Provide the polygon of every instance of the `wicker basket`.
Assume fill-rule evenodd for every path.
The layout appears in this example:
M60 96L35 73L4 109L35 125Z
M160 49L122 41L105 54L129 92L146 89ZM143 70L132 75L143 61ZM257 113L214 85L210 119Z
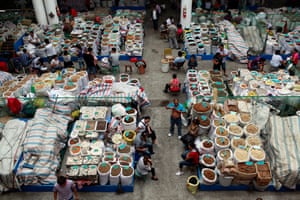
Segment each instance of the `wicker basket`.
M255 165L249 165L251 166L246 165L246 163L242 162L244 163L239 163L237 164L237 168L238 172L236 178L246 180L253 180L257 175L256 169ZM242 169L243 167L243 171Z
M270 168L269 162L265 162L264 164L259 164L255 163L256 170L257 174L256 181L257 185L262 186L268 185L271 182L272 178L272 174Z

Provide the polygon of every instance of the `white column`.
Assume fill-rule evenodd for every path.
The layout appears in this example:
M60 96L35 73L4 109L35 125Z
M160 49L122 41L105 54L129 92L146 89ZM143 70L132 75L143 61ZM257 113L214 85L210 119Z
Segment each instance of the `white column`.
M188 27L189 27L191 22L192 16L192 0L181 0L180 17L180 23L181 23L183 28ZM185 17L184 15L185 12Z
M49 25L56 24L60 23L59 22L59 19L56 12L57 1L55 0L42 0L40 1L44 1L44 3L46 10L47 13L46 14L48 19ZM53 13L54 16L52 17L49 16L50 13Z
M44 7L43 0L32 0L33 7L35 12L36 19L38 23L39 24L43 25L47 25L48 24L47 19L47 18Z

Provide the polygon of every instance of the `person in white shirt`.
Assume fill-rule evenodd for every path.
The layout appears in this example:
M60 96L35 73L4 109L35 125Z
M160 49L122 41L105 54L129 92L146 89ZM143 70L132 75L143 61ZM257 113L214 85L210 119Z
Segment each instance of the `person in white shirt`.
M152 16L153 26L154 30L158 30L158 12L155 5L154 4L152 11Z
M150 171L152 174L152 178L150 179L157 181L158 179L155 173L155 168L152 167L152 162L149 155L145 154L145 155L140 157L137 164L136 169L137 172L136 173L142 176L146 176Z
M217 49L216 53L220 53L220 55L222 58L222 64L221 66L225 76L227 76L226 71L226 59L228 55L228 50L224 48L224 44L220 44L218 49Z
M40 45L40 40L36 34L32 31L30 31L28 38L29 43L30 43L37 46L38 45Z
M55 72L62 69L62 67L59 60L57 55L54 55L53 58L50 63L51 71L52 73L56 73Z
M48 58L48 61L51 61L52 59L57 53L52 43L50 43L49 39L45 39L46 46L45 47L46 54Z
M284 69L284 61L281 55L280 54L280 50L276 50L274 55L273 55L271 60L270 63L271 67L271 71L277 71L278 69L283 67Z

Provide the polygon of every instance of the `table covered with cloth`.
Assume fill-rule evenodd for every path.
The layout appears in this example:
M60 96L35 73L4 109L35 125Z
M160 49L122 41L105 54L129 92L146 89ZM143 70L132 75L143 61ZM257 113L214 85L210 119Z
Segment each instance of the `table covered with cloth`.
M130 85L126 83L119 82L115 82L113 83L103 83L99 84L96 86L90 87L82 91L81 90L80 97L82 99L87 99L89 103L90 102L97 102L118 103L130 103L134 101L140 102L141 101L149 103L149 100L144 90L137 86Z
M296 189L296 185L300 183L300 146L299 148L300 140L300 116L281 117L275 115L271 116L267 127L268 131L267 145L265 145L265 149L269 157L273 176L276 181L276 188L278 189L282 186L292 189Z

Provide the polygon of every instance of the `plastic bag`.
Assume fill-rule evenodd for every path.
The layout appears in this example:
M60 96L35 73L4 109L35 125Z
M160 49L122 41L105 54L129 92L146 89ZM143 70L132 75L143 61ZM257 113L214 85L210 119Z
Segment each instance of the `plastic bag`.
M188 124L188 122L183 115L184 114L181 114L181 118L183 126L187 126Z

